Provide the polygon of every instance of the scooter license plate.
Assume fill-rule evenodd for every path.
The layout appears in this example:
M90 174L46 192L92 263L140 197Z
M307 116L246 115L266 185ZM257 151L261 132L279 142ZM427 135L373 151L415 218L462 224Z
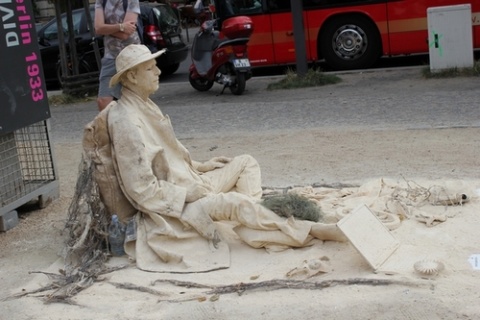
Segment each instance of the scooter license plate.
M234 59L233 62L235 68L241 68L250 67L250 64L249 59Z

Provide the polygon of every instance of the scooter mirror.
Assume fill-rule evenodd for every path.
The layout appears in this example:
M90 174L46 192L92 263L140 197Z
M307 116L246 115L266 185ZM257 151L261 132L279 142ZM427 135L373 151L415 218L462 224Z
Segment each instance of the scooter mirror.
M213 31L216 20L207 20L203 22L202 27L203 30L208 32L212 32Z

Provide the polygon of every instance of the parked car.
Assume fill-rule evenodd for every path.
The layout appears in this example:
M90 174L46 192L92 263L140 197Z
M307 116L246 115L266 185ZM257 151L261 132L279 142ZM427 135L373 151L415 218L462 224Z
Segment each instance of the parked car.
M39 32L44 25L46 23L40 22L36 23L35 24L35 28L37 33Z
M177 71L181 62L187 58L188 54L188 48L182 38L180 22L177 15L171 7L167 5L159 3L140 3L141 15L144 27L143 32L143 43L153 52L166 48L166 53L157 58L157 64L162 71L163 75L171 74ZM44 24L37 33L45 80L49 84L61 84L61 74L59 50L58 32L56 18ZM72 18L79 62L79 72L82 73L97 71L98 69L93 48L93 43L88 26L84 8L78 9L72 11ZM68 36L69 32L67 24L67 15L64 13L61 18L65 41L68 42ZM103 54L103 42L102 37L97 37L102 56ZM93 20L94 15L94 7L90 6L90 13Z

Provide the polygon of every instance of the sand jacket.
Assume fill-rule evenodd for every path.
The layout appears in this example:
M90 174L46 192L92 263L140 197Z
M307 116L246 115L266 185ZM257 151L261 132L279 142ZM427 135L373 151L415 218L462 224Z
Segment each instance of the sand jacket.
M110 109L108 117L108 125L110 137L112 144L112 156L117 170L117 176L124 190L125 195L134 203L136 208L142 212L159 213L178 218L182 212L186 196L186 187L192 184L201 184L211 189L209 180L195 169L198 163L192 160L188 151L176 138L169 117L164 115L155 103L149 99L145 101L125 87L122 91L122 98L115 107Z

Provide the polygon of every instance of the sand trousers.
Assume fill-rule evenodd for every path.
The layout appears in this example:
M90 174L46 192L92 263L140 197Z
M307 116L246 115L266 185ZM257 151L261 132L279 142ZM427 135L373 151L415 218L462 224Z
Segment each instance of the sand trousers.
M237 192L254 198L255 199L260 199L262 195L261 178L261 173L259 164L251 155L241 155L233 158L231 162L227 163L224 167L200 174L203 176L207 176L210 181L215 193Z
M291 218L287 219L279 216L250 197L236 192L229 192L210 195L187 205L183 211L181 219L189 224L208 240L214 238L216 230L214 221L233 221L239 224L233 229L243 241L255 248L271 248L284 249L284 247L304 247L314 238L325 240L343 241L344 237L336 225L319 223Z

